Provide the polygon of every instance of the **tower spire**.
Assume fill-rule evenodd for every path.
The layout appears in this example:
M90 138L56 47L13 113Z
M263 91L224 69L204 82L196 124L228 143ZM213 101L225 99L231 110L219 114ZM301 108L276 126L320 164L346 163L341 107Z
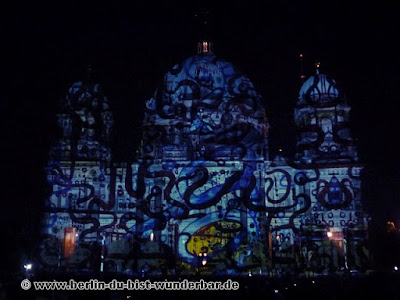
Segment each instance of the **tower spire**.
M301 53L299 54L300 66L300 78L302 83L306 82L305 81L304 69L303 64L303 54Z
M214 52L213 42L210 39L208 34L209 16L210 12L206 9L200 9L195 15L196 18L198 22L199 29L199 39L197 45L197 53L200 54L210 54Z
M320 63L318 60L315 64L316 71L316 75L320 74L319 73Z
M95 71L93 65L89 64L88 64L86 68L86 80L88 84L94 84Z

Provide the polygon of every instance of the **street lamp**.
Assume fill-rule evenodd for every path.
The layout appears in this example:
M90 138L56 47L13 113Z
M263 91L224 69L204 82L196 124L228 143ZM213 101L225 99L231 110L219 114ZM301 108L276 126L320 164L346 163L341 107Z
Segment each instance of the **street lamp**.
M333 240L333 235L334 235L330 228L328 228L328 232L327 230L326 234L329 240L330 250L331 253L330 258L330 268L333 268L334 264L333 246L332 242L333 244L332 238Z
M31 263L26 263L28 264L24 264L24 266L23 266L25 270L26 277L28 278L29 276L30 271L32 270L33 266Z

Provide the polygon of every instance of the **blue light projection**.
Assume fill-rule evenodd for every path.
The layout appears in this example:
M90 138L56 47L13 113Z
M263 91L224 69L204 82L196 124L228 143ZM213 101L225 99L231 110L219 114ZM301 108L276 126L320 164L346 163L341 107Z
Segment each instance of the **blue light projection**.
M345 97L339 88L335 80L323 74L318 73L305 81L300 90L297 104L295 108L295 120L298 130L297 152L296 159L303 164L314 163L326 163L331 162L335 163L346 162L357 162L357 153L350 132L349 124L350 120L350 109Z
M356 154L346 127L349 109L337 89L326 85L335 83L324 77L324 88L314 81L303 86L301 95L314 95L312 102L302 97L295 109L295 119L299 132L298 153L297 160L289 165L281 156L269 162L268 155L268 125L263 101L250 80L230 63L219 59L211 53L190 57L170 70L152 98L147 101L138 161L131 163L110 163L109 138L112 122L112 116L98 85L82 82L74 84L67 94L62 111L59 115L60 126L64 128L63 136L53 149L48 171L48 181L53 191L47 202L47 216L43 231L45 237L39 256L44 268L53 268L60 264L77 270L86 269L134 274L143 271L157 276L158 272L173 273L246 274L250 271L265 274L277 274L284 269L321 272L330 268L340 268L346 259L352 266L360 268L365 265L368 251L364 244L366 236L366 216L360 204L360 165L355 164ZM73 257L59 259L58 252L65 227L77 227L80 242ZM331 241L325 234L328 229L336 233ZM200 268L200 259L206 258L207 264ZM100 253L106 254L100 264ZM317 94L308 90L319 89ZM89 151L81 151L85 145Z
M215 55L210 55L194 56L175 66L165 76L163 86L157 90L153 98L147 101L146 105L147 109L144 121L144 125L146 129L141 150L144 157L160 158L167 159L170 152L174 152L173 160L177 159L177 152L182 152L182 158L191 159L209 159L214 160L223 159L264 160L267 154L266 141L268 126L260 95L255 90L253 85L247 77L237 71L233 64L217 59Z

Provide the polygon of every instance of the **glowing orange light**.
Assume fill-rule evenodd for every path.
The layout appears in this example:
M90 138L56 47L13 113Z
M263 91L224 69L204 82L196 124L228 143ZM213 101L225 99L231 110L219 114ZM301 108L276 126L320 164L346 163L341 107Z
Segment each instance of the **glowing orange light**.
M76 240L78 235L77 232L77 228L75 227L67 227L64 232L63 255L66 258L68 258L72 256L75 250L76 244Z
M208 43L209 42L205 41L203 43L203 52L206 53L208 52Z

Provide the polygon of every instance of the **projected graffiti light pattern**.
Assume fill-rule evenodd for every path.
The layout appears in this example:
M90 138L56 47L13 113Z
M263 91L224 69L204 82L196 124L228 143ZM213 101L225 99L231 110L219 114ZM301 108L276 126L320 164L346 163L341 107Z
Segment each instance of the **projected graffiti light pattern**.
M57 237L61 234L63 226L78 226L80 241L96 241L99 235L111 235L119 234L123 239L132 234L147 240L151 233L156 233L158 241L176 251L181 260L196 266L199 252L207 253L210 261L223 257L230 258L225 267L241 269L245 261L235 251L250 252L256 243L261 242L265 252L268 233L292 240L300 235L301 228L307 225L302 221L307 216L312 216L316 225L332 227L358 223L358 219L352 207L344 207L345 203L355 206L359 204L354 198L358 190L352 186L345 183L349 180L348 174L342 170L343 175L321 175L318 170L299 171L293 176L286 170L278 168L270 171L262 170L260 178L253 174L248 181L243 180L245 165L239 162L229 163L223 167L218 166L217 162L192 162L185 166L177 166L169 169L167 164L144 164L129 166L125 168L111 168L109 174L99 173L100 165L90 167L76 166L71 179L58 167L54 167L51 172L54 192L49 210L51 233ZM326 188L322 186L343 177L340 190ZM339 199L343 209L339 212L332 209L330 199ZM261 180L265 181L265 191L261 191L254 183ZM298 191L307 186L315 197ZM172 226L177 226L177 232L171 231ZM261 197L264 193L266 202ZM161 201L161 194L165 200ZM336 184L330 186L336 188Z
M349 162L357 160L357 155L350 132L350 107L347 103L346 98L334 80L323 74L317 74L309 78L301 87L297 104L295 108L295 122L297 126L298 136L297 150L298 152L297 156L303 163L324 162Z
M61 102L60 109L58 116L58 125L63 129L62 133L62 137L59 141L57 146L52 149L51 154L54 159L86 159L111 160L111 155L109 145L113 123L113 118L108 103L108 99L104 95L99 84L95 84L90 80L76 82L70 87L66 96Z
M199 270L206 256L206 269L212 273L236 274L253 269L265 270L272 265L304 264L325 268L329 248L326 244L326 228L342 231L334 236L344 236L345 230L355 238L348 244L348 253L352 253L355 265L360 265L361 255L355 249L361 245L365 217L361 209L359 193L360 182L359 177L360 167L329 167L297 169L284 163L274 165L268 161L268 126L261 98L250 81L228 62L222 61L210 54L192 57L175 66L165 76L163 84L146 104L146 112L143 124L143 138L140 146L138 162L113 164L107 155L85 157L80 151L84 145L106 146L106 139L100 139L100 134L88 135L93 126L79 122L71 127L69 122L59 122L67 129L55 150L61 150L62 155L54 155L48 170L48 180L53 192L47 203L47 218L46 237L39 256L45 266L58 266L58 251L64 228L75 227L78 231L78 246L67 264L97 269L96 259L105 253L104 268L109 271L122 272L127 270L155 272L167 268ZM62 120L96 110L96 94L84 91L96 91L80 83L74 85L69 94L71 99L80 99L82 94L90 97L77 106L70 101L66 106L72 108L58 117ZM330 143L331 133L330 123L326 120L322 123L326 141ZM94 118L101 128L111 131L104 120ZM330 263L339 266L340 262L331 258Z
M266 149L267 124L264 110L260 95L256 92L253 85L248 78L236 70L232 64L218 59L214 55L193 56L180 64L173 67L171 71L166 74L163 84L146 104L147 109L144 121L145 132L141 151L143 156L170 159L265 159Z

